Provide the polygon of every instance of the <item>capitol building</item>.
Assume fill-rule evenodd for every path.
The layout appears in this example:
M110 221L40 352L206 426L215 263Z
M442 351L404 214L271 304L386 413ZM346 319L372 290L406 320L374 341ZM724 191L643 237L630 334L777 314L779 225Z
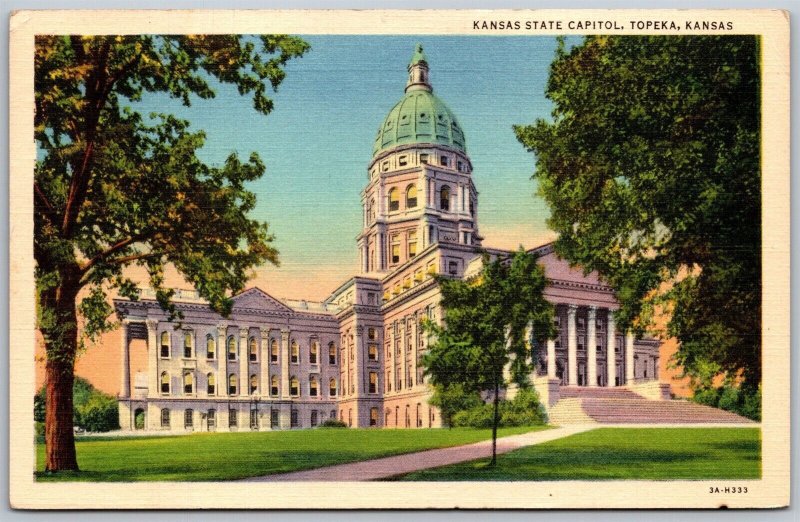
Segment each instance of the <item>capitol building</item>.
M420 45L410 61L404 94L387 115L377 132L362 194L363 224L356 244L360 261L355 273L322 302L278 299L255 287L234 296L232 312L228 318L215 313L194 292L178 291L173 300L184 317L178 330L158 304L153 293L143 290L140 300L115 299L115 309L122 320L120 414L121 429L184 431L243 431L315 427L329 419L339 419L351 427L426 428L443 425L438 410L428 403L431 393L420 363L430 341L420 326L423 319L441 320L440 293L435 274L462 279L480 272L483 251L493 257L510 255L509 251L483 248L478 218L479 193L473 181L465 134L454 113L434 94L429 65ZM590 389L611 388L634 390L643 395L668 396L669 386L659 382L659 340L637 339L615 326L612 311L619 307L612 290L593 273L587 275L556 256L550 244L533 249L549 280L544 296L555 305L559 335L535 356L532 381L548 409L561 399ZM133 339L146 340L146 371L132 370L130 348Z

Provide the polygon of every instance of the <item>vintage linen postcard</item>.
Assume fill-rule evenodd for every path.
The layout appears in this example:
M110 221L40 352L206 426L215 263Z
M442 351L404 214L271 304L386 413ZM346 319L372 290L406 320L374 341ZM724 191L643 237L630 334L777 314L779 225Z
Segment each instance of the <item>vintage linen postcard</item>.
M19 508L767 508L789 503L789 15L779 11L200 11L27 11L11 18L10 478L12 506Z

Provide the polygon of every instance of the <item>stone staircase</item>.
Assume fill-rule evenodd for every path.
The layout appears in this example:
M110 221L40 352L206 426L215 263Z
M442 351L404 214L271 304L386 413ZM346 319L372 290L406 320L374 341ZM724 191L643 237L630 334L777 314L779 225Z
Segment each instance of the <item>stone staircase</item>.
M554 406L549 409L548 414L549 423L560 426L578 424L594 424L597 422L586 414L583 409L582 404L583 399L577 398L562 398Z
M752 423L753 421L730 412L682 400L650 400L624 388L596 388L560 387L560 399L548 412L550 423L557 425L580 424L624 424L628 423L661 424Z

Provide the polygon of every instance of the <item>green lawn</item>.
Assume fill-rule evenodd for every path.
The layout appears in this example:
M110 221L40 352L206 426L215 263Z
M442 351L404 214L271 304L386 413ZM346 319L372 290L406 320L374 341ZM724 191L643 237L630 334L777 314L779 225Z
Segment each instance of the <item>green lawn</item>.
M435 448L465 444L491 438L491 430L457 428L451 429L391 430L359 429L320 429L276 432L202 433L182 436L111 438L98 439L86 438L77 442L78 463L81 471L77 473L37 474L38 480L119 481L192 481L229 480L319 467ZM499 435L504 436L542 429L547 427L501 428ZM40 444L37 448L37 469L42 472L44 465L44 446Z
M488 459L474 461L412 473L395 479L421 481L512 480L615 480L624 479L645 480L756 479L761 477L761 451L760 430L756 428L600 428L547 443L528 447L499 456L496 468L488 467Z

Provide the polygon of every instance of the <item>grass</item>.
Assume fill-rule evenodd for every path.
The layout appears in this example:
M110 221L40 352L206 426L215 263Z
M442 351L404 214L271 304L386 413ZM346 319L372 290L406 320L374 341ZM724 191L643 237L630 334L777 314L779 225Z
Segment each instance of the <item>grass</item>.
M607 480L691 480L714 479L758 479L761 475L761 452L760 429L754 428L601 428L539 445L524 448L499 456L496 468L488 467L489 461L485 459L411 473L392 480L441 481L496 480L500 481Z
M222 433L201 433L181 436L109 438L84 438L76 443L80 472L44 473L44 444L37 445L37 481L205 481L228 480L314 468L436 448L466 444L491 438L491 430L481 429L455 428L449 429L392 430L358 429L323 429L271 432ZM547 428L541 427L500 428L499 437Z

